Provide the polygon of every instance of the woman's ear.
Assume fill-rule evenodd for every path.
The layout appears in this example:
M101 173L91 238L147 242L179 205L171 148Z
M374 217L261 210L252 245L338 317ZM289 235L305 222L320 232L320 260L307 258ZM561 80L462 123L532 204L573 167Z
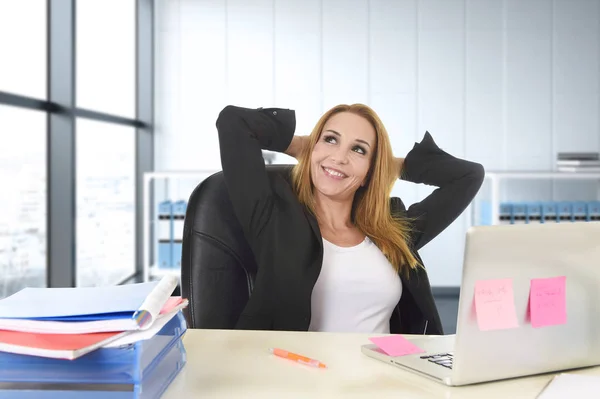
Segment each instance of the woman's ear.
M371 171L369 171L363 180L360 185L360 187L366 187L368 184L371 177Z
M374 165L371 165L364 179L361 184L361 187L366 187L370 181L374 172Z

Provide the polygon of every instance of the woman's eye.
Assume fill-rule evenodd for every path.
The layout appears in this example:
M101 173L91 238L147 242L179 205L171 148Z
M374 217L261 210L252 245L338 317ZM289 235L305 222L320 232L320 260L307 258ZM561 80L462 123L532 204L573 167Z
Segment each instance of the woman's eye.
M353 150L356 152L358 152L360 154L365 155L366 153L365 149L359 146L355 146Z
M323 137L323 141L330 144L336 144L338 139L334 136L330 135L331 136L325 136ZM367 151L361 146L356 145L351 150L362 155L366 155Z

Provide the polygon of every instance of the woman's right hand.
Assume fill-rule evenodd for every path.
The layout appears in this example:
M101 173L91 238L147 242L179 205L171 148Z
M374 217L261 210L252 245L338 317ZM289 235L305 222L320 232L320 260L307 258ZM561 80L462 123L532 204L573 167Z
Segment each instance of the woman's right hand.
M305 147L309 145L309 136L302 136L294 135L290 144L284 153L297 159L298 160L305 148Z

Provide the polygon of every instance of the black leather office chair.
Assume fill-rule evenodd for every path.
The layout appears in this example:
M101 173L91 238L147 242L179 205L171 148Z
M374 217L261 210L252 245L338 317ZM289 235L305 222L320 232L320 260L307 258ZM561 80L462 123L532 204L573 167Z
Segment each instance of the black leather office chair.
M193 191L188 202L183 234L181 272L181 295L189 300L189 307L184 311L189 328L233 329L252 292L254 280L257 268L255 260L232 208L222 172L218 172L201 182ZM289 179L292 165L266 165L267 174L277 173Z

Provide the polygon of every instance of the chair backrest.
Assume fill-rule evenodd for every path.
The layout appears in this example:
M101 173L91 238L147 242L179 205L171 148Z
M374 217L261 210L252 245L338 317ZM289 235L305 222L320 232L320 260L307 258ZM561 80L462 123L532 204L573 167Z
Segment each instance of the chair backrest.
M189 199L186 213L183 236L181 267L181 295L189 300L189 305L185 311L188 328L233 329L252 292L257 266L252 252L243 233L241 226L234 213L222 172L218 172L201 182L194 190ZM278 174L289 180L292 165L266 165L267 174Z

